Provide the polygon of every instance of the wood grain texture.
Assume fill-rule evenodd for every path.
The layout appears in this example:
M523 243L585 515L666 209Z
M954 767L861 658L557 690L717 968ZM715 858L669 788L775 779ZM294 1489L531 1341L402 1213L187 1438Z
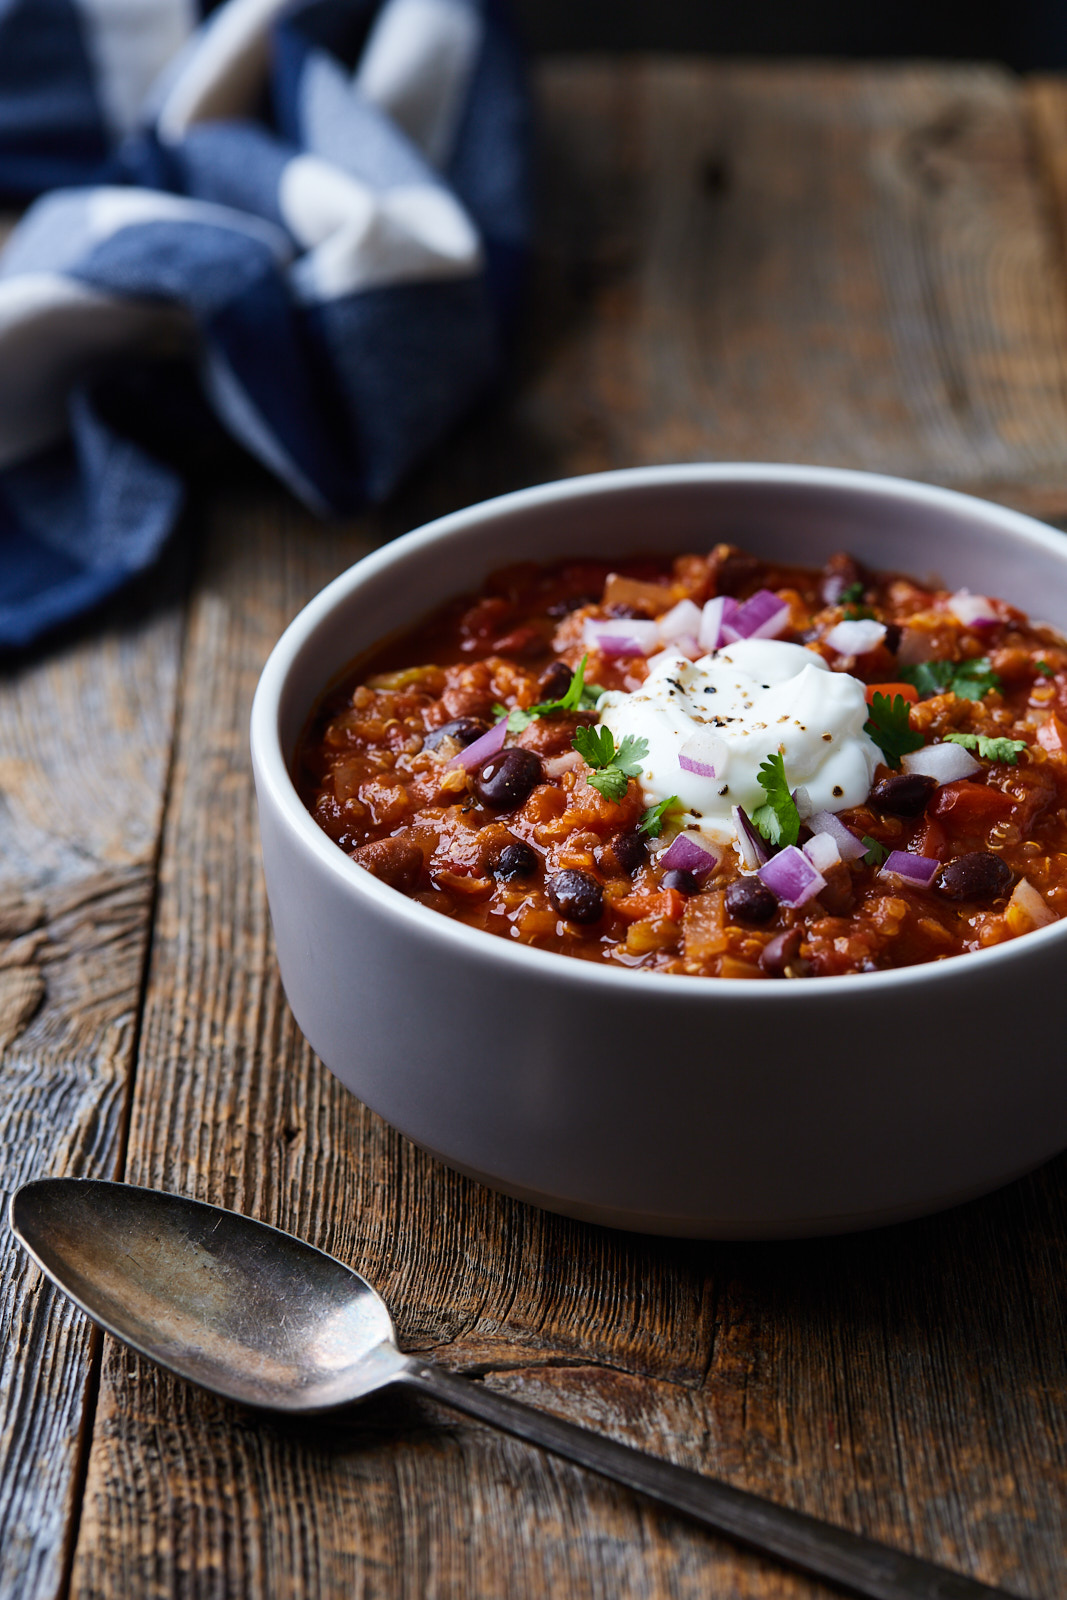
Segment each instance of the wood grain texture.
M543 75L545 167L537 333L510 418L537 476L671 460L772 459L856 466L991 490L1027 503L1033 495L1066 505L1063 444L1067 422L1067 310L1059 241L1034 171L1030 129L1015 79L995 69L798 67L699 62L594 62L553 63Z
M1060 1592L1067 1508L1067 1359L1062 1290L1067 1253L1067 1161L953 1214L855 1239L770 1246L676 1243L590 1228L493 1195L412 1147L336 1085L296 1032L277 981L259 865L246 745L248 708L259 667L282 626L310 594L380 537L479 497L557 475L648 461L724 457L822 460L987 488L1009 501L1067 514L1067 298L1053 184L1035 110L1005 75L986 69L863 69L589 61L543 69L544 218L533 308L514 376L385 513L351 529L323 533L274 495L243 489L218 500L189 616L180 719L132 1104L127 1177L222 1202L293 1230L362 1269L390 1301L403 1343L587 1425L1036 1597ZM418 1403L381 1398L348 1417L298 1428L254 1419L168 1379L106 1341L70 1592L81 1600L336 1600L553 1595L554 1600L799 1600L825 1593L533 1450ZM71 1318L11 1345L10 1483L26 1475L31 1436L69 1472L71 1425L52 1443L47 1401L70 1390L38 1369L75 1360L62 1342L86 1337ZM0 1595L47 1594L48 1539L61 1543L71 1507L58 1492L54 1512L8 1498ZM0 954L0 1026L20 1050L53 1002L52 975L41 1011L33 910L11 915L10 960ZM32 799L16 827L24 899L54 855L98 861L96 815L52 843L46 781L25 773ZM93 952L99 924L75 902L67 955L84 977L77 1014L127 1017L136 932L125 985L102 983ZM110 1104L81 1142L105 1165L116 1114ZM8 759L32 767L32 735L21 725ZM113 716L136 691L106 687Z
M112 607L92 630L7 667L0 678L0 1166L3 1204L19 1182L45 1174L111 1177L120 1165L130 1071L153 895L154 869L171 743L181 640L182 573L169 567L158 576L157 608L136 622L131 604ZM5 1221L0 1237L0 1595L49 1600L63 1588L68 1536L76 1503L80 1441L97 1339L64 1299L49 1289L8 1232Z

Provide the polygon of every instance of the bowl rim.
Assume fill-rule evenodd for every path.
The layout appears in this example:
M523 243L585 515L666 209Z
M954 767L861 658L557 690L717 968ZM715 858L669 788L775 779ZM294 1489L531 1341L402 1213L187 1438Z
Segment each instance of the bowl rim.
M462 531L507 514L631 488L744 482L858 491L908 504L963 511L1067 562L1067 537L1028 515L969 494L900 477L853 469L781 463L722 462L669 464L619 469L551 481L507 493L443 515L375 549L334 578L298 612L274 645L257 683L250 720L251 751L258 786L271 800L284 823L344 891L357 898L367 896L383 915L393 915L418 935L437 937L471 960L525 971L533 978L613 991L651 983L667 1004L702 995L753 1005L792 1003L801 995L834 996L949 981L963 961L974 978L984 966L1028 960L1027 951L1067 938L1067 918L1004 943L931 962L875 972L820 977L812 983L777 983L632 969L514 943L430 910L359 868L317 825L301 800L291 776L279 729L280 703L296 656L325 620L369 579Z

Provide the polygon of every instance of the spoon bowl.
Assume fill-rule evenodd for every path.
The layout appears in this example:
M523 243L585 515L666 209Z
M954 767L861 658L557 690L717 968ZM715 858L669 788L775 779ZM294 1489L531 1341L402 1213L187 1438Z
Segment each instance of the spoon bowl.
M190 1198L97 1180L45 1179L26 1184L11 1197L11 1229L49 1277L99 1325L139 1352L188 1380L239 1403L292 1414L337 1407L398 1383L629 1486L757 1550L869 1600L989 1600L1003 1591L602 1437L399 1350L388 1309L366 1279L334 1258L271 1226Z
M44 1270L96 1322L131 1347L200 1386L242 1404L293 1413L330 1409L363 1397L391 1381L404 1365L388 1308L366 1280L343 1263L291 1235L239 1215L180 1196L92 1180L43 1179L22 1187L11 1200L12 1229Z

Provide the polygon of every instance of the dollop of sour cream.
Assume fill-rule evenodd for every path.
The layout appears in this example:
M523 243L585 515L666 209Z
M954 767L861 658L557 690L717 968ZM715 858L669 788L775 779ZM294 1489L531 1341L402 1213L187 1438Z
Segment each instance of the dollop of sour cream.
M635 693L606 692L598 703L599 720L620 744L627 735L647 740L640 782L649 806L676 795L686 813L681 824L722 845L737 839L730 812L739 804L749 815L768 798L757 777L760 764L776 752L783 756L786 777L793 788L804 787L811 810L838 811L865 801L882 753L863 729L868 716L864 683L845 673L831 671L822 657L800 645L773 640L748 639L731 644L693 662L682 656L666 655L657 660L644 684Z

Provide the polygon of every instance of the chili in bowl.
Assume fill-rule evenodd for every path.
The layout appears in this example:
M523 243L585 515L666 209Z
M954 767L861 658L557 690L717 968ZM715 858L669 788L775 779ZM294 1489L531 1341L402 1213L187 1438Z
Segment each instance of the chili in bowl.
M345 1084L418 1142L496 1187L577 1216L656 1231L738 1237L842 1230L915 1214L988 1189L1067 1144L1058 993L1067 900L1066 706L1067 553L1058 534L1005 509L921 485L823 469L742 466L645 469L528 490L444 519L367 558L314 600L276 647L257 692L252 736L268 887L285 987L303 1031Z
M1018 937L1067 913L1067 642L1001 600L866 570L844 551L814 569L764 562L728 543L701 555L517 565L491 574L480 593L457 597L414 630L354 667L320 705L298 748L295 776L311 815L359 865L429 908L500 936L570 956L656 971L752 979L820 977L942 960Z

